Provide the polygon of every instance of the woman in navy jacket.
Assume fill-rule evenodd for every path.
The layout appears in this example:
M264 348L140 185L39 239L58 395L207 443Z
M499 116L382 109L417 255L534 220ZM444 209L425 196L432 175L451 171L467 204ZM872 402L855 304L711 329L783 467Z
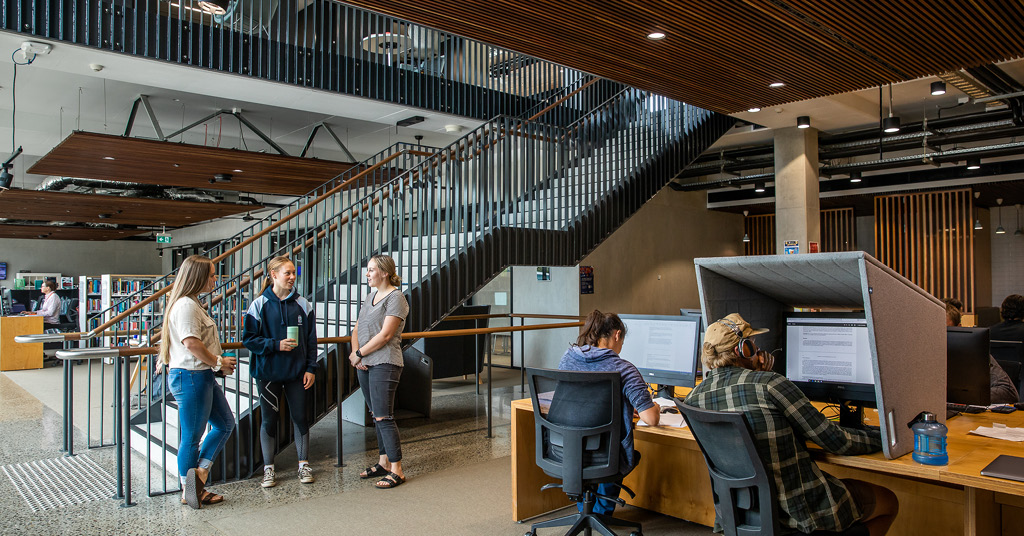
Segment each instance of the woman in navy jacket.
M313 473L308 463L309 426L306 419L306 390L313 386L317 364L317 343L314 314L311 304L294 290L296 271L294 264L286 257L280 256L269 261L267 271L269 275L267 288L250 306L245 314L243 344L251 351L250 372L256 383L260 396L262 419L260 434L264 463L264 477L261 485L265 488L276 486L275 461L277 421L282 394L286 397L295 432L295 442L299 463L298 476L301 483L314 483ZM289 338L287 333L289 326L298 328L298 338Z

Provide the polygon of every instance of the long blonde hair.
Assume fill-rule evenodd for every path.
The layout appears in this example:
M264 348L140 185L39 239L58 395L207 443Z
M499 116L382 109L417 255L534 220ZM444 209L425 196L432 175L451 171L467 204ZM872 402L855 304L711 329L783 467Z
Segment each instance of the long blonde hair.
M164 309L164 318L162 333L167 335L161 341L158 354L160 362L166 364L170 362L169 350L170 320L170 312L173 306L179 298L192 298L204 290L214 269L213 263L209 258L199 255L192 255L185 259L179 268L172 288L166 301Z
M379 269L387 274L389 283L396 288L400 288L401 283L401 279L396 272L396 264L392 257L382 254L372 255L371 259Z

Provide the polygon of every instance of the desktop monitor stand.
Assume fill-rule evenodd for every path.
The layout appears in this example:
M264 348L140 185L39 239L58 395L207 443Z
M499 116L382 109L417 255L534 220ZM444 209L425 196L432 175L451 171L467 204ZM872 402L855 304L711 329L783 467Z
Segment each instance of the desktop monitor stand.
M854 405L849 402L843 402L839 404L839 424L844 427L856 429L861 429L864 427L863 420L863 407L858 405Z
M662 384L657 384L657 388L654 394L655 398L659 397L666 398L671 400L675 397L674 390L674 386L670 385Z

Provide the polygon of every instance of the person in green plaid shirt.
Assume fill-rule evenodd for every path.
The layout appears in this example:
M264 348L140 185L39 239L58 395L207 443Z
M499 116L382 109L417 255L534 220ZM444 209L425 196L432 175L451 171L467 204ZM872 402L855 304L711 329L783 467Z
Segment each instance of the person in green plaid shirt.
M862 481L849 479L842 480L821 471L806 450L805 441L812 441L831 453L846 455L868 454L882 449L879 431L843 428L824 417L792 382L771 370L773 363L771 355L759 350L750 337L767 331L752 328L739 314L733 313L708 327L702 349L702 361L708 376L684 399L687 404L709 410L743 412L751 428L761 459L774 478L777 494L780 525L804 533L820 530L842 531L859 521L864 523L872 536L887 533L899 507L896 496L888 489ZM722 530L716 516L715 533Z

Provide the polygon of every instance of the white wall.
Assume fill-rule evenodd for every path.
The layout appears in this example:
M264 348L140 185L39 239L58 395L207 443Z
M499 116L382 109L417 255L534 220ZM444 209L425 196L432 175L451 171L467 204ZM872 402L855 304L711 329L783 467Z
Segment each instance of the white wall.
M77 241L42 239L0 239L0 262L8 262L8 279L0 283L4 286L13 287L13 276L19 272L57 272L64 276L97 275L108 273L131 274L163 274L161 260L157 254L155 241Z
M512 266L512 313L523 313L568 315L579 316L579 272L577 267L551 267L551 281L537 281L536 266ZM523 344L520 346L520 334L514 333L515 361L517 365L522 362L520 357L524 345L526 353L526 365L530 367L557 368L560 359L569 345L575 341L579 333L579 327L541 330L523 332ZM559 320L539 319L526 319L526 325L563 322Z
M1024 246L1024 235L1013 235L1017 228L1015 207L1002 207L1002 225L1007 232L1003 234L994 234L999 224L999 210L992 209L986 229L991 239L992 305L998 308L1006 296L1012 294L1024 294Z

